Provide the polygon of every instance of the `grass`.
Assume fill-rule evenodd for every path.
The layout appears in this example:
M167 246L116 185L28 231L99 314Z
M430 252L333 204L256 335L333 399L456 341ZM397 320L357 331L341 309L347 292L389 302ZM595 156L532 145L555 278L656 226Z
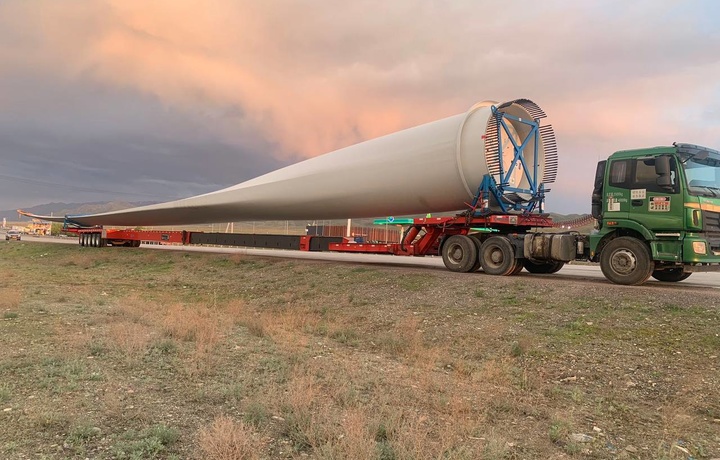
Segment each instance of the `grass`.
M564 443L568 438L571 432L569 422L562 420L557 419L552 421L549 430L548 434L550 439L553 443Z
M499 278L429 270L146 250L107 250L31 243L0 246L0 346L0 408L0 456L11 458L283 458L476 459L618 457L630 445L638 458L678 458L684 448L695 458L719 457L720 383L717 370L720 342L717 332L719 293L648 287L612 290L605 281L567 283L542 277ZM571 441L574 432L596 436L591 446ZM593 433L593 425L602 428L602 437Z
M256 429L261 429L266 426L270 419L271 415L266 406L262 402L252 401L247 404L243 418L244 422Z
M236 421L227 416L220 416L213 421L209 426L200 430L198 437L199 450L202 454L202 458L209 460L253 460L259 458L258 451L259 443L254 432L241 421Z
M113 456L118 459L150 459L159 458L160 454L172 447L177 442L180 437L180 432L176 429L159 424L139 431L131 430L122 433L110 449Z
M4 383L0 384L0 404L6 403L6 402L10 401L12 394L11 390L8 384L7 383Z
M360 336L359 332L352 328L343 327L333 331L330 335L331 338L342 344L349 346L358 346L360 342Z

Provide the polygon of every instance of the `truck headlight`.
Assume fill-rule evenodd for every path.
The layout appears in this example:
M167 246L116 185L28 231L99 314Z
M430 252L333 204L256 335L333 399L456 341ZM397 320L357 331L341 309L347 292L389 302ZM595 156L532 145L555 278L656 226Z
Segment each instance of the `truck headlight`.
M703 255L707 253L707 247L705 242L703 241L696 241L692 243L693 251L697 254L701 254Z

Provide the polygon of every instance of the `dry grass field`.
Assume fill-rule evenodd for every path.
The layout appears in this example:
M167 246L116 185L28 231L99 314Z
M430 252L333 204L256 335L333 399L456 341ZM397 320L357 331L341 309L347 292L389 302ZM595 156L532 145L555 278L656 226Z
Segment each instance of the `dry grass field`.
M480 274L464 275L435 270L120 248L105 249L23 242L0 245L0 458L201 459L517 459L592 458L695 459L720 457L720 293L685 290L682 286L620 287L604 282L560 281L549 276L490 277Z

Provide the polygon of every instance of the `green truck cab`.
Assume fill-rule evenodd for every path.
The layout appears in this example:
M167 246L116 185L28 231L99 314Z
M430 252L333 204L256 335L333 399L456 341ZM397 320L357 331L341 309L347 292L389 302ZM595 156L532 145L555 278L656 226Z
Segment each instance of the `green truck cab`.
M590 260L600 263L604 275L613 282L626 285L640 285L651 276L662 281L682 281L697 271L720 271L720 155L718 151L694 145L676 143L671 146L622 151L617 152L598 164L592 201L593 216L598 220L598 231L590 235Z

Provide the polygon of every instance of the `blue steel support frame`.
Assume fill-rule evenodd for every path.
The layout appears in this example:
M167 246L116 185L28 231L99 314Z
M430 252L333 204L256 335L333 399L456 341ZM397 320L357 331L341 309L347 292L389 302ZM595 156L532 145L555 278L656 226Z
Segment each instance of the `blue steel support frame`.
M76 228L91 228L79 224L71 219L71 217L66 215L64 218L63 225L63 231L65 231L69 228L71 227Z
M525 213L531 213L537 208L538 212L542 213L544 198L544 184L538 182L539 126L538 120L523 119L500 111L492 105L492 112L498 124L498 146L499 182L491 175L485 175L471 204L474 215L482 215L491 213L487 208L477 209L479 204L486 203L493 196L503 212L518 211ZM530 130L519 145L513 136L506 119L529 126ZM516 167L522 168L523 174L527 180L529 188L510 187L509 180ZM506 134L513 146L513 159L507 170L502 154L503 149L502 138L502 131ZM526 163L524 153L529 144L532 145L534 162L530 169ZM505 194L512 192L531 196L526 200L512 201L505 198Z

